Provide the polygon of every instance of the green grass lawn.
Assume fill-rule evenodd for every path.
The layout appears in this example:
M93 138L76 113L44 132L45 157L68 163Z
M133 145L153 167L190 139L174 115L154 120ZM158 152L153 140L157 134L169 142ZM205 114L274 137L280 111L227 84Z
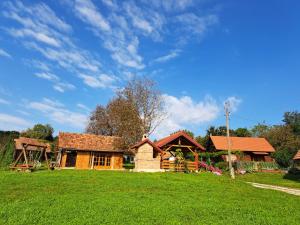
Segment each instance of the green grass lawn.
M239 179L232 181L226 176L219 177L209 173L192 174L170 173L138 173L101 171L63 171L43 171L30 173L0 172L0 224L273 224L300 224L300 198L295 196L280 192L255 188Z
M250 182L254 182L259 183L268 184L281 186L300 189L300 175L282 174L262 173L253 173L251 174L241 175L237 177L238 180L242 180Z

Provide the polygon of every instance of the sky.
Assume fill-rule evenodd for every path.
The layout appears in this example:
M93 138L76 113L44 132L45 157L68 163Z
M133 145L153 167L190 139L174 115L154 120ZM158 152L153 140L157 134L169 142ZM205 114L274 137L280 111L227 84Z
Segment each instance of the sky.
M90 114L97 104L105 105L114 95L115 91L123 87L130 78L146 76L156 81L165 102L166 117L152 137L159 138L180 129L189 129L197 135L203 135L208 127L225 125L223 103L228 100L231 104L230 124L232 128L244 127L251 128L257 123L280 124L285 111L300 110L300 96L299 92L300 74L300 13L300 2L274 0L270 1L250 0L241 1L229 0L225 1L209 0L155 0L149 1L82 0L12 1L2 0L0 6L0 130L23 130L37 123L50 124L54 127L56 135L59 131L72 132L84 132Z

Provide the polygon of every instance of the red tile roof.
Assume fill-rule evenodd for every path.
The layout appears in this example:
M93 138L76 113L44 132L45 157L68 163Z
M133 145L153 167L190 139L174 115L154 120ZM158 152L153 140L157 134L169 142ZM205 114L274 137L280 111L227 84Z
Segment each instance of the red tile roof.
M231 143L231 149L234 151L244 151L263 152L274 152L275 150L268 141L264 138L244 137L230 137ZM225 136L212 136L210 137L214 145L217 150L228 150L227 137Z
M122 138L114 136L105 136L90 134L68 133L60 132L59 135L59 139L58 143L59 148L66 149L84 150L89 151L99 151L120 152L124 152L124 143L122 139Z
M156 142L155 141L155 145L159 147L160 148L166 145L176 139L180 137L183 137L193 144L193 145L201 150L205 150L205 148L194 139L186 133L184 131L180 131L178 132L177 132Z
M132 145L132 149L135 149L141 146L146 143L150 144L153 148L154 149L159 152L162 153L164 152L156 145L150 140L147 138L143 140L133 146Z
M300 160L300 149L295 155L293 159L296 160Z

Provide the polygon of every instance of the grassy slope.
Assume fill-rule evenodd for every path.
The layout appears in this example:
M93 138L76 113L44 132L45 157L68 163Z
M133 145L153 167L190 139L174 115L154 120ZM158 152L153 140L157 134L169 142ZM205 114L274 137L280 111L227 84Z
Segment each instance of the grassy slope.
M262 173L254 173L252 174L248 174L240 176L237 177L237 179L246 181L259 183L275 185L293 188L297 188L300 189L300 176L298 175L282 174Z
M220 177L208 173L196 174L181 174L159 173L154 174L99 171L42 171L33 173L22 173L0 172L0 224L136 224L299 224L300 218L300 210L299 197L294 196L279 192L269 190L257 189L239 180L233 181L224 176Z

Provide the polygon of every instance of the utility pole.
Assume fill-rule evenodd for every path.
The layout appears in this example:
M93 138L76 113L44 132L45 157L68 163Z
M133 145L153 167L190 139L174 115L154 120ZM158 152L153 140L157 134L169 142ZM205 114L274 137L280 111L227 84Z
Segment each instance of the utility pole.
M230 175L232 179L235 179L234 168L232 167L231 150L231 143L229 129L229 117L230 113L229 108L230 108L230 104L227 100L227 102L225 102L225 112L226 120L227 136L228 153L229 168L230 174Z

